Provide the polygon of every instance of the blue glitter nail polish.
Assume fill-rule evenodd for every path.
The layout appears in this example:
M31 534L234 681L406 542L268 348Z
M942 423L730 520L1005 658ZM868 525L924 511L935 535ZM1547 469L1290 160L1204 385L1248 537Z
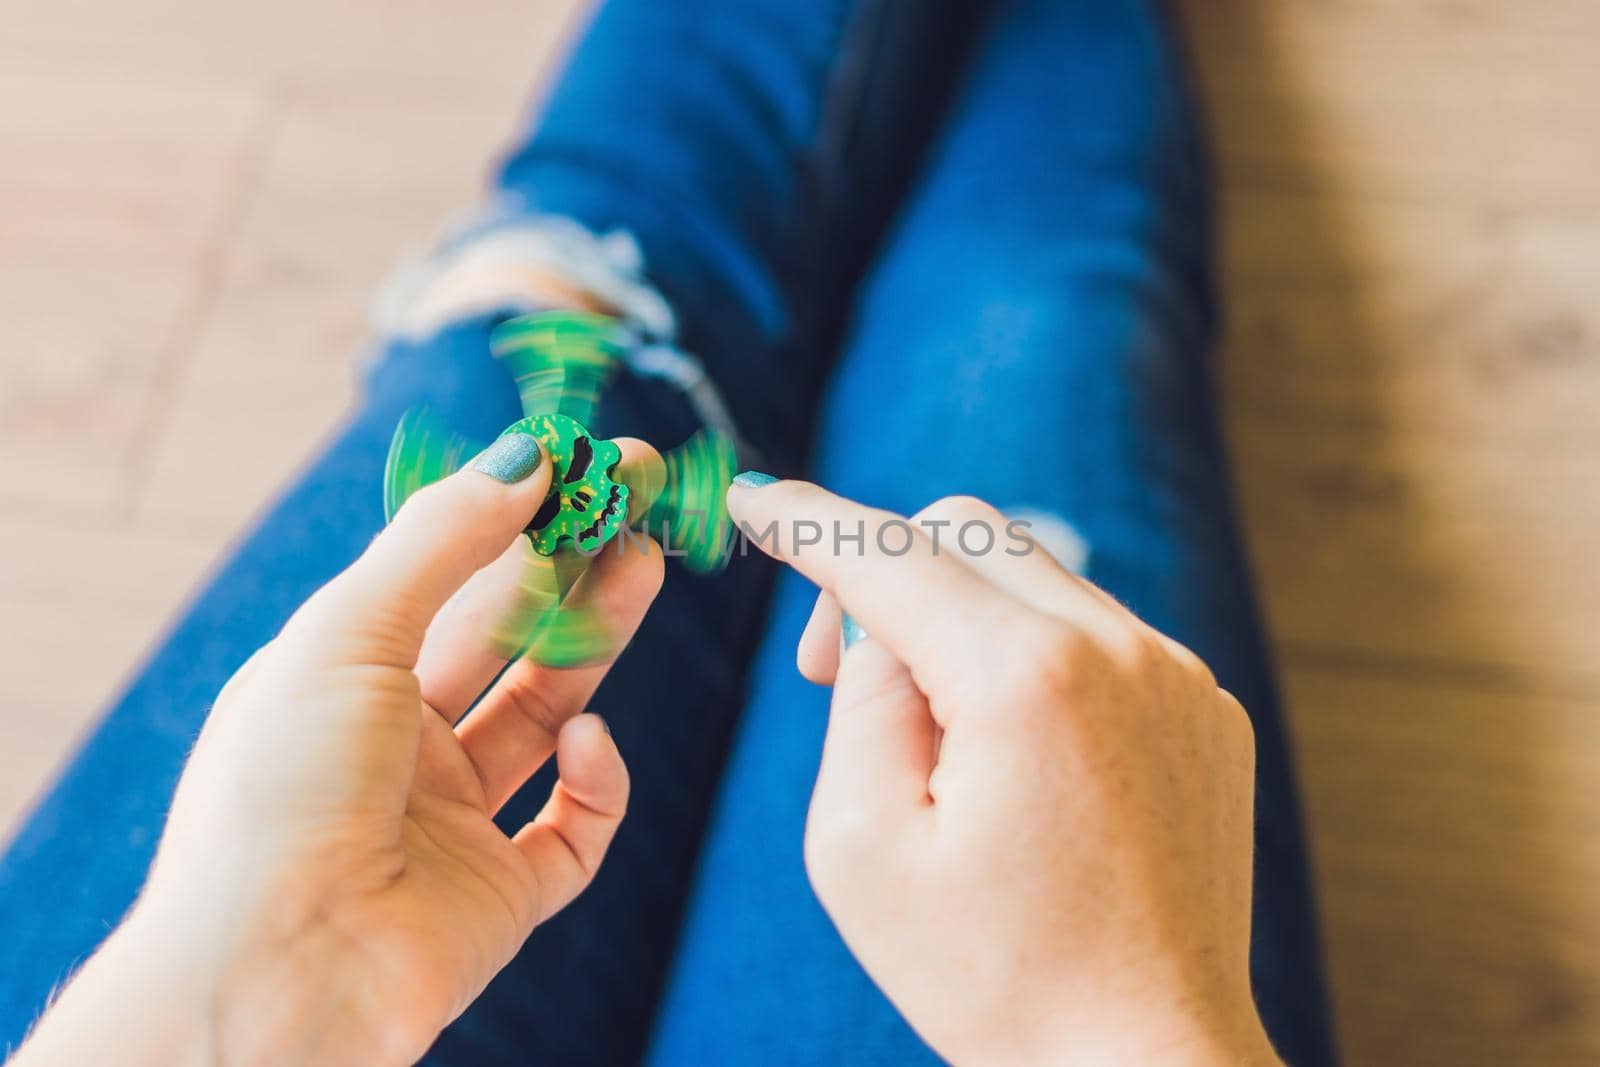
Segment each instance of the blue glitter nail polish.
M734 485L750 489L760 488L777 482L779 479L771 475L757 471L746 471L738 474L732 480Z
M513 484L521 481L537 470L542 460L542 454L538 442L532 435L523 433L508 433L503 435L476 457L470 464L471 469L488 475L505 484Z

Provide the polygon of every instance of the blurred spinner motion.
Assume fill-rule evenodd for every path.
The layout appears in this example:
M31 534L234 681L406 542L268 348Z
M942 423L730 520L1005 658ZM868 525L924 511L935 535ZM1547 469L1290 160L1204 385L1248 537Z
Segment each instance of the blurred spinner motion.
M552 666L572 666L610 655L613 638L597 611L567 596L594 556L627 527L615 550L629 551L628 539L651 535L695 573L711 573L724 566L731 528L724 497L737 465L734 445L724 432L704 429L667 454L623 461L620 445L589 433L603 391L633 343L630 331L614 318L582 312L549 312L515 318L500 325L491 335L491 350L515 376L525 417L506 429L536 437L552 465L551 491L525 531L533 546L515 605L499 620L491 636L508 658L521 655ZM413 409L401 419L391 443L384 476L385 514L390 520L413 492L458 470L487 445L456 433L425 409Z

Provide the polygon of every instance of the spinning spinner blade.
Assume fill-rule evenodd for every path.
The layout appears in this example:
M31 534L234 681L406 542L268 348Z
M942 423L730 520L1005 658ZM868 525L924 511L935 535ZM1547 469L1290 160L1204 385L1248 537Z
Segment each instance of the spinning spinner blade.
M681 446L663 456L662 487L636 525L662 542L690 570L701 575L716 572L726 564L732 526L724 498L738 468L734 445L725 434L701 430Z

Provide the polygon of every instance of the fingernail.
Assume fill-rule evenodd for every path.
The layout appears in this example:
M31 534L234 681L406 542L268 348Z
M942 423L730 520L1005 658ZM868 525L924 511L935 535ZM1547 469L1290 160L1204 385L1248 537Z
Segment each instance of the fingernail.
M484 473L505 484L515 484L532 474L539 466L542 460L542 454L536 439L530 434L515 432L504 434L475 458L470 464L471 469Z
M610 736L612 732L607 721L603 716L596 714L596 717L600 722L605 733Z
M777 482L779 479L771 475L757 471L744 471L735 476L732 481L734 485L753 489L763 487Z
M860 641L868 637L867 632L846 612L841 618L841 640L842 648L847 650Z

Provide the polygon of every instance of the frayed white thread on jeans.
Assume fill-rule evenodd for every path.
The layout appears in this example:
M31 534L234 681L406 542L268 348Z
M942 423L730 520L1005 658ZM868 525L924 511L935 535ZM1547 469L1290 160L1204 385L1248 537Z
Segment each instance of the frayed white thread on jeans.
M436 319L419 314L427 295L447 277L462 271L511 267L532 268L557 278L616 312L637 340L623 355L627 368L638 376L663 380L681 390L704 426L728 434L745 457L750 452L724 400L699 359L675 346L676 318L669 304L644 276L643 254L636 239L624 229L598 235L569 217L523 213L503 205L461 227L434 252L403 263L381 287L372 305L373 327L386 338L419 341L459 321L496 312L534 312L543 308L534 298L500 291L486 292L479 303L466 302Z
M418 313L428 294L445 278L466 270L510 267L531 268L558 278L613 310L636 331L651 339L670 343L676 332L675 316L666 301L644 277L643 255L635 238L623 229L598 236L574 220L562 216L522 215L493 209L488 215L457 229L457 236L447 238L437 250L402 263L379 290L372 307L373 326L385 337L412 340L423 339L449 323L487 311L506 310L504 294L490 294L486 306L459 309L445 322L425 320ZM516 302L534 308L532 297Z

